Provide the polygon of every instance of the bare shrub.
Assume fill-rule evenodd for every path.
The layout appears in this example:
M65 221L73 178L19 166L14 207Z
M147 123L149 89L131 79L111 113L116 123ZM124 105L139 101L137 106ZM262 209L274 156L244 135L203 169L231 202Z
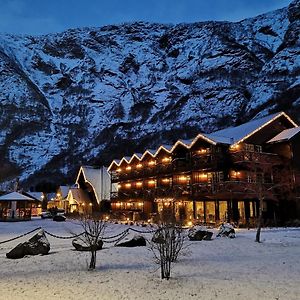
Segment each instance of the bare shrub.
M97 214L90 214L86 213L81 216L80 223L84 231L84 234L77 238L81 241L88 247L90 252L91 256L89 267L89 271L95 269L96 265L96 261L98 245L102 238L105 230L106 224L107 223L103 220L101 215Z
M150 243L150 248L154 255L155 262L160 265L161 273L161 278L169 280L171 271L171 264L177 260L183 248L185 238L182 227L174 224L164 224L166 223L159 225L159 228L155 232Z

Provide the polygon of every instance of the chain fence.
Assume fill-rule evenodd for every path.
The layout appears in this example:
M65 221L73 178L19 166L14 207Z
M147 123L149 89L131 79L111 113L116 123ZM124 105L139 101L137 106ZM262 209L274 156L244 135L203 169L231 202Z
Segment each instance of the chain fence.
M93 235L89 233L83 232L80 233L75 235L67 236L60 236L56 234L54 234L46 230L41 227L38 227L30 231L4 241L0 241L0 244L2 244L10 242L28 235L38 230L43 229L45 233L54 238L61 239L73 239L81 236L85 234L87 234L93 237ZM121 240L127 235L129 234L129 231L138 232L136 233L145 234L153 233L157 230L156 229L149 231L145 231L139 230L132 228L128 228L123 231L115 235L110 236L102 237L103 242L108 243L115 243Z

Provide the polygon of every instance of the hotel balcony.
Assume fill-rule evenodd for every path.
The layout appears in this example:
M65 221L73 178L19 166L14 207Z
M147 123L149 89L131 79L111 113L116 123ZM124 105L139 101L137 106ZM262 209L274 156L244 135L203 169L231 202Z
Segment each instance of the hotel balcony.
M279 156L278 154L263 152L260 146L250 145L245 144L243 145L237 145L234 147L230 148L230 154L232 162L236 164L251 164L256 163L272 165L278 165L282 164L282 160Z

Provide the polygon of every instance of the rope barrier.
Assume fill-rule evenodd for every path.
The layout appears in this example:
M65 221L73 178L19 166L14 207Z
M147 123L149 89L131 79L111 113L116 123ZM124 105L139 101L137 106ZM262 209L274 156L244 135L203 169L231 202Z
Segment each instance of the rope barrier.
M129 228L120 233L113 236L105 237L102 238L102 240L105 240L115 238L119 236L120 236L126 232L128 232Z
M102 240L107 243L116 243L122 239L128 234L130 230L138 233L145 234L153 233L157 231L157 229L154 229L150 231L144 231L136 229L130 227L123 231L115 235L106 237L102 237ZM92 234L84 232L80 233L76 235L68 236L60 236L52 233L46 230L44 230L45 233L52 237L60 239L71 239L76 238L85 234L87 234L91 236L91 237L95 237ZM34 232L38 230L42 229L42 227L38 227L26 233L20 235L16 237L3 241L0 242L0 244L3 244L18 239ZM111 239L115 239L111 241L109 241Z
M110 241L106 241L106 240L103 242L108 243L114 243L116 244L124 238L125 238L126 235L128 235L128 230L124 230L126 231L122 232L122 235L118 238Z
M131 230L135 232L147 234L148 233L153 233L157 231L157 229L156 229L149 231L143 231L132 228L129 228L129 230Z
M16 237L3 241L0 242L0 244L2 244L7 243L20 238L32 233L43 228L39 227L37 228L36 228L26 233L20 235Z
M84 232L83 232L79 234L71 236L59 236L51 233L45 230L44 230L46 234L47 234L55 238L62 239L70 239L78 237L84 234L86 233Z

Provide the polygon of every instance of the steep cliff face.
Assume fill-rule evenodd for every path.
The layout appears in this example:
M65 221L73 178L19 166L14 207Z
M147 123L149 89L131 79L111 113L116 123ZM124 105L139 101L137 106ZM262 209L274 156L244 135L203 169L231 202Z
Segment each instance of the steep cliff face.
M225 22L205 22L189 24L170 25L135 23L97 28L74 29L61 33L35 37L27 36L0 35L0 160L1 166L0 181L7 182L18 174L22 180L33 183L46 178L59 180L72 178L80 163L98 164L107 163L114 158L157 145L161 142L169 143L178 138L189 138L202 131L207 132L246 121L256 116L283 110L300 120L300 0L291 3L289 7L235 23Z

